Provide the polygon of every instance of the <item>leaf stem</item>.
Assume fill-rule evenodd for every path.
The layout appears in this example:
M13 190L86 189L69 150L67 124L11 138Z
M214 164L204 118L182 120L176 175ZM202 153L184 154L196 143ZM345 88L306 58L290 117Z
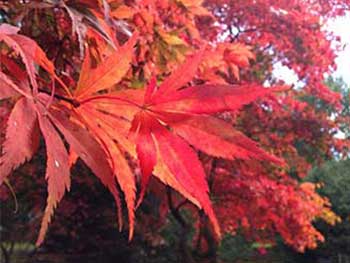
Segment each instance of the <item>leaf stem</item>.
M101 95L100 96L96 96L87 98L82 100L83 101L79 101L80 104L84 104L91 101L97 100L101 100L105 99L110 100L116 100L128 103L129 104L136 106L134 107L142 108L142 106L130 100L115 96L111 96Z
M73 97L69 89L61 79L55 74L54 77L62 87L68 95L70 98L74 98Z
M76 108L80 106L80 102L73 98L69 98L61 95L55 94L54 93L53 97L60 100L67 102L72 105L72 106ZM52 92L50 91L48 91L44 89L39 88L39 91L46 94L51 95L52 95Z

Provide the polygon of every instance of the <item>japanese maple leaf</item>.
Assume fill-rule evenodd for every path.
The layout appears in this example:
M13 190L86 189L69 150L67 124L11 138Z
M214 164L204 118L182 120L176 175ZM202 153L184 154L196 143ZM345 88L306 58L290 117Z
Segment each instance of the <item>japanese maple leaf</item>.
M70 189L70 173L69 156L63 140L59 134L63 135L71 150L87 164L94 173L112 193L118 206L120 202L112 171L107 160L105 152L100 145L83 126L78 125L71 120L66 108L55 104L48 108L51 98L46 94L40 93L36 77L36 65L42 66L52 77L60 81L54 71L54 67L40 47L32 40L24 36L17 34L18 29L9 25L3 24L0 28L0 40L4 41L7 45L20 55L25 65L26 71L22 70L16 63L4 56L0 56L2 64L9 73L17 73L14 77L0 71L0 99L19 97L9 116L5 133L5 140L2 146L2 154L0 158L0 186L12 171L26 161L30 160L38 149L40 133L44 139L47 154L46 177L48 184L48 193L47 204L42 222L39 236L37 242L38 246L42 243L54 210L66 191ZM29 75L30 85L27 79Z
M188 59L185 63L164 80L158 88L154 78L145 90L127 90L105 93L114 85L120 81L129 70L137 34L134 34L125 45L116 50L95 67L91 67L89 52L87 52L75 92L72 95L67 91L72 105L63 104L52 101L54 90L50 97L40 92L35 81L35 73L29 72L32 88L28 88L23 77L16 80L1 72L0 77L6 90L3 97L8 97L14 94L21 95L10 116L0 167L6 172L0 176L2 180L14 169L33 156L37 146L33 144L41 133L45 140L47 155L47 164L46 177L48 181L48 195L47 204L37 244L41 244L44 237L54 209L70 186L69 172L70 166L69 156L60 133L70 147L70 151L82 159L113 195L119 209L120 203L115 181L117 181L124 194L127 205L130 225L129 238L133 236L134 214L136 195L136 179L125 157L125 152L139 160L142 173L141 182L141 191L138 204L142 201L149 179L152 174L204 210L213 224L215 233L220 237L220 229L210 202L206 177L201 163L191 145L209 154L229 159L240 158L244 159L255 158L280 163L280 160L264 152L252 141L223 121L209 115L230 110L236 110L259 97L271 93L275 89L266 89L257 85L243 86L211 85L201 85L184 88L194 77L202 57L203 50ZM35 45L39 59L36 55L31 59L21 53L22 57L30 61L27 72L33 63L41 65L57 80L52 64L44 55L39 47ZM21 136L23 148L16 144L14 134ZM10 71L16 66L7 61L6 66ZM19 122L22 126L16 134L15 128ZM121 208L118 214L121 228ZM32 109L25 113L25 108ZM32 124L25 125L26 120ZM15 152L22 153L16 157Z
M37 45L35 41L25 36L18 34L19 28L12 26L8 24L0 24L0 40L6 43L17 54L21 57L26 68L26 71L28 75L34 92L37 93L38 91L38 84L35 75L37 74L37 70L35 64L39 65L43 68L54 78L62 83L55 73L54 69L54 65L48 60L44 51Z
M138 159L142 173L141 184L141 191L138 204L141 202L148 182L152 173L164 183L172 187L205 211L213 224L215 233L220 236L219 226L210 202L205 173L196 153L191 145L211 155L229 159L240 158L244 159L255 158L281 164L281 160L263 151L251 140L222 120L210 116L210 114L236 110L262 96L269 94L276 90L263 88L258 85L229 86L225 85L202 85L183 88L195 75L202 56L203 50L187 59L185 63L164 80L158 88L155 78L151 81L145 90L126 90L104 94L94 94L98 87L103 87L111 86L118 78L105 77L101 74L101 86L92 83L84 87L81 82L90 83L84 78L80 79L78 96L80 106L77 110L81 116L84 116L87 123L92 115L97 123L89 122L89 126L95 133L108 152L112 153L111 164L117 168L115 172L118 182L124 181L133 187L122 187L128 201L129 215L133 215L135 192L135 179L125 167L125 161L116 160L116 156L121 159L120 147ZM108 129L112 121L119 129L115 131ZM94 70L100 72L105 71L105 65ZM88 68L82 71L82 76L87 76ZM118 167L121 162L123 167L118 175ZM136 149L131 146L130 142L135 145Z
M120 228L122 224L121 206L115 179L116 178L125 196L129 210L129 219L132 227L134 219L135 180L122 151L114 142L114 136L130 151L131 147L129 142L116 135L114 130L118 124L117 120L107 123L99 124L81 114L83 107L74 110L56 101L49 103L52 98L35 88L31 89L26 81L26 77L19 77L15 80L6 74L0 71L0 78L3 82L0 94L2 99L14 96L22 96L18 101L13 109L8 122L6 133L6 137L0 162L0 168L2 172L0 176L0 184L11 172L24 162L31 159L37 148L40 132L43 137L46 145L47 159L46 178L48 182L48 194L47 203L37 243L38 246L43 242L51 217L56 206L63 197L65 191L70 189L70 164L69 155L60 134L62 134L69 146L71 152L81 158L92 171L111 192L118 207L118 217ZM84 64L78 85L71 101L77 101L86 98L88 94L103 91L119 81L129 69L133 50L137 35L135 34L126 45L114 52L94 70L87 66L89 61ZM23 43L33 43L39 57L33 56L29 63L43 65L54 75L54 67L34 41L20 35ZM22 72L18 66L6 58L3 62L10 72ZM18 32L11 27L5 28L13 39L12 33ZM107 137L109 130L113 130L113 137ZM134 228L130 227L130 239ZM33 75L33 83L36 83L35 73ZM18 44L18 49L22 48L21 44ZM19 136L21 141L17 144ZM100 125L105 128L102 131ZM122 129L118 132L122 135Z
M49 112L45 106L50 98L45 94L39 93L35 100L30 99L23 97L18 100L11 113L8 122L6 132L6 139L3 146L3 153L0 159L0 185L12 170L16 168L25 161L31 159L38 148L40 132L45 142L47 155L46 176L48 183L48 193L47 204L42 222L39 236L37 242L37 246L42 243L54 210L66 191L70 189L70 173L69 156L60 133L64 136L65 140L73 151L84 161L101 181L110 191L113 195L120 211L120 202L112 171L107 160L107 156L99 144L84 127L72 122L69 115L65 110L53 104Z
M137 154L146 183L157 162L157 155L161 156L162 160L183 188L197 201L207 214L213 224L215 232L219 235L219 227L211 206L208 194L208 187L204 171L195 151L191 148L189 144L211 155L229 159L240 158L245 159L254 158L273 161L277 163L281 161L257 147L255 143L233 128L228 124L207 114L223 112L229 110L236 110L260 96L265 95L272 91L256 86L245 86L237 87L208 85L196 86L180 89L192 78L199 63L202 52L199 52L165 80L158 88L154 81L150 83L145 92L142 108L133 118L131 131L136 134L136 144Z

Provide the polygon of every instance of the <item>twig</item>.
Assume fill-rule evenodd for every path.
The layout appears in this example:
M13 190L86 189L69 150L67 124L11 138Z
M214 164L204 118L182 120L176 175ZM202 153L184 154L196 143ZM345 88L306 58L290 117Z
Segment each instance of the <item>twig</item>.
M179 210L175 208L172 198L171 188L167 187L167 196L169 207L170 210L173 216L177 221L183 228L187 228L187 224L185 220L179 212Z

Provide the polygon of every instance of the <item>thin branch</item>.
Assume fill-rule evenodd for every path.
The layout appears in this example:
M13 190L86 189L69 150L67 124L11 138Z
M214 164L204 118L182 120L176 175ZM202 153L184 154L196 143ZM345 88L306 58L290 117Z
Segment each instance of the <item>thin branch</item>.
M178 211L185 205L191 202L188 201L188 199L184 199L182 202L177 205L175 209Z
M176 209L173 202L171 188L169 187L167 187L167 196L169 208L171 212L171 213L176 220L183 228L187 228L188 225L187 224L185 220L179 212L180 211Z
M210 191L212 189L215 173L218 163L218 159L217 158L213 158L212 162L211 163L211 167L208 178L208 183Z

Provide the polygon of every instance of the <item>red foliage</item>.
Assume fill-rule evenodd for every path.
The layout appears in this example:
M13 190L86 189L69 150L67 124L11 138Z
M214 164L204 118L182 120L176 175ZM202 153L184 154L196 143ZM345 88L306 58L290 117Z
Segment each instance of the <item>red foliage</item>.
M135 210L142 200L152 175L174 189L204 212L210 218L215 236L220 237L220 223L224 231L235 231L240 225L252 239L270 238L276 231L289 244L300 250L314 246L323 236L311 225L314 219L330 212L328 202L317 195L312 185L300 184L288 174L294 169L302 177L309 169L308 154L297 149L296 141L301 139L324 155L330 155L332 147L336 145L334 137L321 131L336 128L338 123L329 119L325 112L317 112L312 105L300 102L303 97L312 96L339 108L339 96L322 84L323 76L334 64L334 55L325 34L320 28L320 15L326 18L337 11L331 6L320 6L312 1L278 1L271 5L266 1L208 1L203 6L201 1L85 1L61 1L58 5L34 1L24 4L17 2L1 4L11 17L23 16L23 27L18 28L5 24L0 25L1 56L0 87L0 98L14 105L8 117L0 162L0 184L11 172L36 153L40 136L44 139L47 157L46 178L48 185L47 203L37 244L42 243L54 210L70 187L70 170L76 159L81 159L110 191L117 205L119 224L122 228L122 211L118 188L123 193L128 211L130 239L134 233ZM304 85L302 91L293 91L271 79L271 67L278 61L294 70ZM218 166L207 174L194 148L212 157L206 163L218 162ZM44 20L32 21L29 16L31 12L39 17L43 13L55 20L52 24ZM215 213L210 200L209 190L215 200ZM264 89L267 80L272 87ZM251 138L259 142L265 149L261 148ZM53 36L50 41L42 35ZM140 189L137 201L137 185ZM135 171L139 166L141 175Z

